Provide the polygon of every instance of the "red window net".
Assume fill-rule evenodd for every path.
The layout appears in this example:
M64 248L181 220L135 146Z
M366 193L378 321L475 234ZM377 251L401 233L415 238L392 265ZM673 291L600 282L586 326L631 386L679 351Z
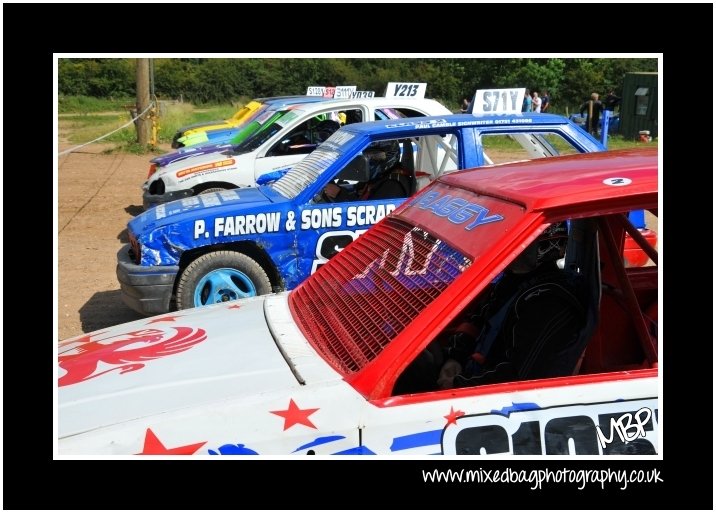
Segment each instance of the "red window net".
M359 238L290 294L289 301L297 323L316 349L341 372L348 374L359 370L368 363L458 276L471 264L470 260L444 242L421 229L391 216Z

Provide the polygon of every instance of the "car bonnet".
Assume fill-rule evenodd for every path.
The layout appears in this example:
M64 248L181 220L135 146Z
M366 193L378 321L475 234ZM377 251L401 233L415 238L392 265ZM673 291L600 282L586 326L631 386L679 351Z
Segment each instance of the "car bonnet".
M297 379L279 350L268 328L263 311L265 298L257 297L245 301L225 303L163 315L117 326L60 342L58 352L58 434L60 438L182 408L198 407L214 402L299 386Z

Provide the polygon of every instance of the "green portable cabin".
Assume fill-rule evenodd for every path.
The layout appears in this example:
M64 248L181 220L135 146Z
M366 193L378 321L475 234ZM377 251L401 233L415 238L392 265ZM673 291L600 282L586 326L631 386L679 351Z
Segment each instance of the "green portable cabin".
M625 138L638 139L640 131L648 130L651 137L658 137L658 73L652 72L634 72L625 74L624 78L620 111L620 132Z

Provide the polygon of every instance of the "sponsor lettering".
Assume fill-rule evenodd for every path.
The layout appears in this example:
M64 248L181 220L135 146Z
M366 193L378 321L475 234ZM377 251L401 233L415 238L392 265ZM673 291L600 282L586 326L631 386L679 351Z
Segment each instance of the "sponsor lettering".
M195 220L194 225L194 239L198 239L202 237L208 238L212 235L216 237L270 233L279 232L281 217L281 212L272 212L270 213L265 213L220 217L213 219L213 229L207 229L206 222L204 219Z
M199 172L217 168L229 166L235 163L235 159L227 159L223 160L196 166L181 170L176 173L177 178L180 178L190 174L198 173Z
M334 208L316 209L308 209L301 212L301 230L340 227L342 222L342 211L341 207L332 207Z
M487 208L475 203L471 203L464 199L453 197L449 194L443 195L436 191L432 191L423 195L410 203L411 206L416 206L423 210L429 210L439 217L444 217L453 224L463 224L471 221L465 226L465 230L471 230L478 226L502 220L505 218L501 215L497 214L488 215L489 211Z
M353 226L372 225L378 222L393 211L397 207L393 204L380 204L378 205L361 205L348 207L346 223L347 226Z

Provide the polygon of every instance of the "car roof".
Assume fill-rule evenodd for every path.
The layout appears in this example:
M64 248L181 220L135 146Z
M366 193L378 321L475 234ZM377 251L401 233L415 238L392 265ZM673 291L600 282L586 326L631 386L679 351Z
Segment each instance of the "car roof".
M382 97L375 97L371 98L330 99L328 99L319 106L322 108L328 106L340 108L342 106L367 105L375 108L384 107L406 108L424 105L439 105L448 112L450 112L436 100L427 98Z
M529 210L540 210L584 203L613 202L616 197L627 202L637 196L657 195L658 189L658 148L638 148L551 157L465 170L442 176L438 181L453 186L473 191L477 193L503 198L523 205Z
M378 130L382 131L386 129L397 134L422 129L430 129L444 127L448 128L457 127L472 127L495 126L508 128L512 125L518 125L522 128L526 125L568 125L578 126L562 116L550 114L543 114L518 113L514 114L451 114L406 118L347 124L344 129L359 133L369 133Z
M261 98L254 100L260 102L268 105L275 106L310 103L323 102L328 100L324 98L315 96L282 96L278 97Z

